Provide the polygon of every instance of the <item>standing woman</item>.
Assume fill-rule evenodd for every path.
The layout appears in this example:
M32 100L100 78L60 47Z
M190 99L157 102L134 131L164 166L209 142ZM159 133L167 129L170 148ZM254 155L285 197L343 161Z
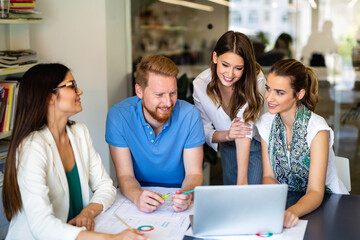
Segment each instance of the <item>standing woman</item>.
M14 126L7 159L5 165L3 192L3 203L5 214L10 223L7 239L110 239L145 239L144 237L127 230L115 236L93 232L94 228L94 217L111 206L116 196L116 191L110 178L103 167L100 157L94 148L87 128L84 124L73 122L68 119L82 110L80 96L83 92L78 88L74 79L68 68L60 64L40 64L33 67L25 73L20 85L16 109ZM89 186L94 196L89 198Z
M291 227L297 224L299 217L311 212L320 206L325 192L344 194L348 193L345 187L337 175L334 163L334 154L332 147L334 140L334 133L322 117L314 113L318 98L318 82L311 69L306 67L299 61L292 59L276 62L271 68L267 80L265 96L268 104L269 112L263 115L260 120L256 123L261 137L263 160L263 184L288 184L289 190L304 193L297 203L285 210L284 227Z
M255 55L252 43L248 37L240 32L228 31L222 35L217 42L212 55L211 64L211 68L204 71L194 80L194 102L201 114L204 126L206 140L207 144L217 151L219 142L220 146L223 174L223 181L225 185L246 184L261 184L262 176L261 147L260 140L253 137L256 131L253 124L259 116L263 103L263 98L259 91L264 90L265 78L260 67L255 60Z

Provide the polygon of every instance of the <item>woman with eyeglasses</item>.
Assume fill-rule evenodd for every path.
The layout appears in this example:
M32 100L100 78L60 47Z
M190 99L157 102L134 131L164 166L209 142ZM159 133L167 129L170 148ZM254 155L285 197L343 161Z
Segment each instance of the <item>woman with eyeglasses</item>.
M15 120L7 158L5 165L3 192L3 205L6 216L10 223L7 239L147 239L138 232L127 230L116 235L112 235L94 232L94 217L111 206L116 196L116 191L110 178L104 168L99 155L94 149L88 130L84 124L69 120L69 118L82 110L80 98L83 92L77 86L73 76L66 66L59 64L38 64L27 71L24 75L20 84L15 115ZM90 200L89 186L93 194Z

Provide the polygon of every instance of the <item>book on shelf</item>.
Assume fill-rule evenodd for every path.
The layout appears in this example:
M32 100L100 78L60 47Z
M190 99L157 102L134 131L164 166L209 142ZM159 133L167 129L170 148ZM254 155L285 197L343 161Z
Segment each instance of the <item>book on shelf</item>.
M12 60L27 60L31 59L36 58L37 55L35 51L30 49L22 49L18 50L6 50L0 51L0 59L11 61Z
M7 64L1 63L1 60L0 62L0 68L10 68L19 67L19 64L17 63L11 64Z
M13 10L32 10L35 8L33 7L25 7L17 6L19 7L11 6L10 9Z
M1 117L0 121L0 125L1 127L2 118L3 114L4 114L7 102L7 98L3 97L5 96L5 90L4 86L0 86L0 119Z
M5 131L9 131L10 129L10 122L11 122L13 106L12 107L14 100L14 85L10 84L9 87L8 99L7 106L7 114L6 118Z
M20 64L10 66L2 67L0 65L0 72L3 72L11 70L15 70L22 66L30 65L38 62L36 61L38 60L31 60L29 61L20 63Z
M4 113L3 113L1 125L0 132L4 132L12 130L12 129L14 118L16 104L18 92L19 82L17 81L6 80L1 82L0 81L0 86L3 86L5 91L4 95L4 99L6 96L6 101Z
M37 59L37 55L35 54L33 55L26 55L19 57L12 57L4 56L0 56L0 62L4 64L12 64L25 62L31 60L35 60Z
M12 70L16 70L18 67L19 66L15 67L0 67L0 72L3 72Z
M0 118L1 116L0 123L0 128L2 124L2 120L5 112L7 102L7 98L3 97L1 98L0 99Z
M18 95L19 89L19 82L15 80L13 81L15 84L15 85L13 101L11 113L13 114L11 114L10 125L10 130L9 128L10 132L13 128L15 116L16 107Z
M9 88L6 86L4 86L4 94L3 99L5 99L4 104L4 112L2 116L1 115L1 119L0 132L4 132L5 131L6 123L5 123L7 116L6 118L8 103L7 105L8 98Z
M35 3L33 2L10 2L10 10L33 10L35 5Z
M35 56L33 59L30 59L30 58L26 60L25 59L23 60L10 60L12 61L1 59L0 57L0 64L1 64L0 66L7 67L13 67L15 65L22 65L31 63L35 63L37 60Z
M1 141L0 144L0 162L5 158L6 158L8 151L9 146L9 142L7 141Z
M9 19L18 19L35 20L40 20L42 19L40 15L42 13L33 9L24 9L26 10L19 9L10 9L9 12Z
M4 186L3 185L3 177L4 179L3 171L0 171L0 187Z
M11 2L11 6L15 6L16 8L16 6L31 7L35 6L35 3L33 2L28 1L30 2Z
M13 69L17 68L21 65L36 63L37 61L37 56L36 52L30 49L24 49L20 50L8 50L0 51L0 71Z

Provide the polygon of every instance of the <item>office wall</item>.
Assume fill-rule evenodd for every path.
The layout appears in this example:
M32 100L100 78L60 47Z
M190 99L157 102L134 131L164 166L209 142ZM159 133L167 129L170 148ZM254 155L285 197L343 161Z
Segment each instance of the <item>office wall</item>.
M131 76L132 71L131 54L131 33L130 18L131 11L130 0L106 0L106 43L107 47L106 52L106 58L107 62L106 66L107 70L107 110L116 103L123 100L131 95L132 91ZM116 180L115 175L116 177L114 166L109 169L114 181ZM110 165L113 165L110 158Z
M31 48L36 50L42 62L59 62L69 66L79 86L84 92L81 98L83 108L82 112L72 118L77 121L84 122L89 128L93 143L103 160L105 167L108 171L113 168L107 145L104 139L106 116L110 105L127 97L128 93L126 79L126 60L125 28L125 20L126 4L129 5L130 0L122 1L109 0L105 1L91 0L61 0L37 0L36 9L41 12L45 22L42 24L32 25L30 29ZM115 179L114 171L112 170L110 175ZM107 24L111 25L112 31Z

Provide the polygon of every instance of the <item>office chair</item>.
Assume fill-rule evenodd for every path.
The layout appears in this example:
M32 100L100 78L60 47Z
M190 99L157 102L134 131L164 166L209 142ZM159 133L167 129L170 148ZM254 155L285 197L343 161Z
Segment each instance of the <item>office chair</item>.
M335 157L335 164L337 171L339 177L349 192L351 191L351 183L350 172L349 159L347 158L336 156Z

